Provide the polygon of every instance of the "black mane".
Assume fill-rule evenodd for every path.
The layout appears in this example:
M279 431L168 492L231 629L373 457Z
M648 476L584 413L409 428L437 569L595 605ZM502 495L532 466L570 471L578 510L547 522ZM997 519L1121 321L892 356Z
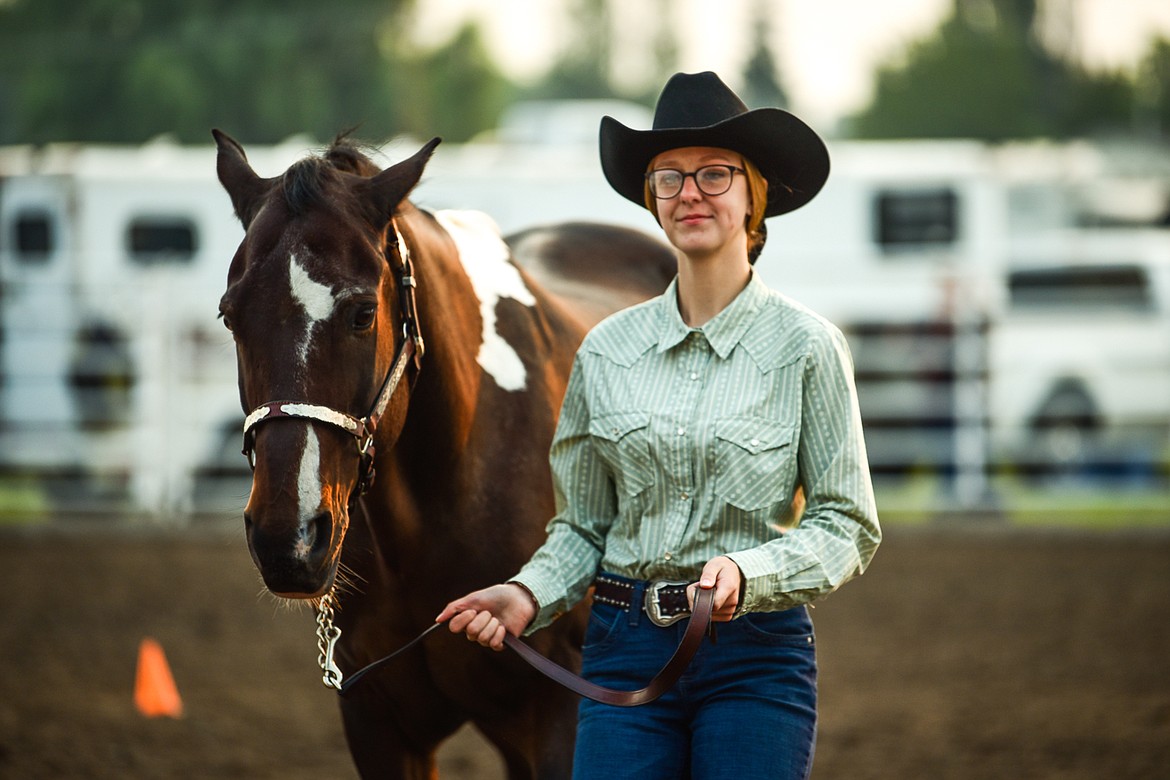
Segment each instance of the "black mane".
M380 171L360 145L350 140L347 134L340 134L322 154L304 158L291 165L282 177L281 187L286 205L293 214L300 215L313 208L321 206L327 201L329 192L338 190L343 174L367 177L375 175Z

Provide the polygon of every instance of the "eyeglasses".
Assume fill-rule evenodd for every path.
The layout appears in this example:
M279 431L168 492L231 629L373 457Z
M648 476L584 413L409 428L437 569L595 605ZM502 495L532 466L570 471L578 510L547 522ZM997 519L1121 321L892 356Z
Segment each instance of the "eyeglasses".
M726 193L731 187L735 172L746 174L745 170L736 166L717 164L702 167L692 172L684 172L679 170L666 168L649 171L645 176L652 194L658 199L671 199L678 196L682 191L686 177L692 177L700 191L709 196L716 196Z

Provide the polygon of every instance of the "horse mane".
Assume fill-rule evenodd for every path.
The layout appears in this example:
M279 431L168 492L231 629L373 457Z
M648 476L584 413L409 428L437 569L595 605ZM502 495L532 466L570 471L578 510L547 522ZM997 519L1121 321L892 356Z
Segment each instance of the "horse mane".
M381 171L370 158L366 150L372 151L372 147L350 139L350 130L339 134L322 153L310 156L293 163L282 176L281 187L286 205L293 214L300 215L327 202L329 191L337 191L342 174L370 177Z

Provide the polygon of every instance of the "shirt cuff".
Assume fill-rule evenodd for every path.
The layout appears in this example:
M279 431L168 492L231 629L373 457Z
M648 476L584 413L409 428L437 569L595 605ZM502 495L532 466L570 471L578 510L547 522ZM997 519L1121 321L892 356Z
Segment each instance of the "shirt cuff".
M783 591L783 584L788 579L807 567L789 566L786 570L776 571L774 558L769 552L759 549L749 549L725 555L738 565L745 582L742 598L732 618L736 618L746 613L758 611L769 611L777 595Z
M524 632L526 636L550 624L563 613L555 610L555 605L563 599L563 595L558 595L557 586L543 580L536 574L522 571L507 581L523 587L533 599L537 606L537 613Z

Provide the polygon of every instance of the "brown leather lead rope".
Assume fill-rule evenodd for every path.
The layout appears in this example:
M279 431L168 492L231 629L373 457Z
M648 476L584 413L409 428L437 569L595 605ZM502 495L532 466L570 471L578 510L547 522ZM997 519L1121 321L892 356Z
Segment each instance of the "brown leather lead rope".
M620 707L632 707L655 701L676 683L690 663L700 646L709 626L714 602L714 588L706 589L699 588L696 592L694 608L682 640L672 657L646 687L632 691L619 691L594 684L539 654L531 647L509 633L505 635L505 644L538 671L574 693L598 702Z
M700 646L710 624L714 601L714 588L706 589L698 588L696 594L693 610L682 640L672 657L646 687L631 691L616 690L594 684L543 656L520 639L509 634L505 635L505 644L539 672L572 692L598 702L621 707L632 707L652 702L661 696L675 684L689 665ZM434 624L397 651L362 668L336 687L340 696L346 696L365 675L381 667L401 653L412 647L442 624Z

